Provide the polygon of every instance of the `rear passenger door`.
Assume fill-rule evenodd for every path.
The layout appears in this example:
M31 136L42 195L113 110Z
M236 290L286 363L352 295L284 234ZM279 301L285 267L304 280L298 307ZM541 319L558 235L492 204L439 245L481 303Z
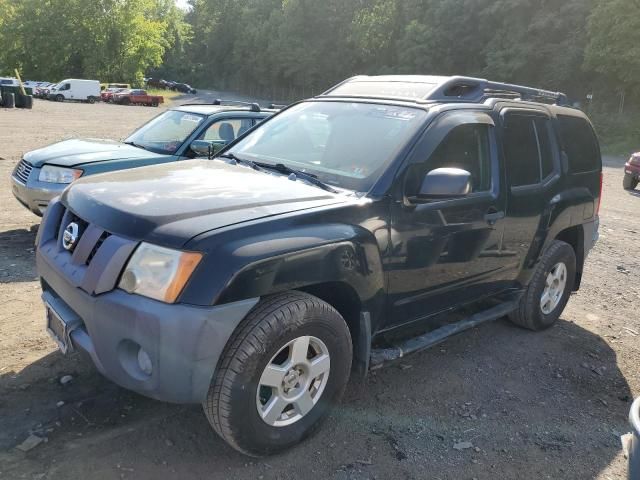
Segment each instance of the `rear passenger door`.
M513 265L518 269L531 266L539 249L546 235L552 214L553 206L552 198L557 190L557 184L560 180L560 154L557 141L549 115L544 110L524 110L507 108L501 112L502 133L501 137L505 164L507 188L507 198L506 219L503 240L503 254L513 257Z

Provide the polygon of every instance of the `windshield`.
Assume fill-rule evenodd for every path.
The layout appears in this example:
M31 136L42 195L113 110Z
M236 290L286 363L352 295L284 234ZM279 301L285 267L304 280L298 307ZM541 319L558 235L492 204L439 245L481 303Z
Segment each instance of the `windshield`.
M242 158L258 162L281 163L288 167L316 175L324 183L360 192L367 192L372 186L408 139L414 134L423 122L426 112L416 108L359 103L323 102L302 103L290 108L257 128L228 151Z
M169 110L156 117L146 124L137 130L125 140L125 143L130 143L154 152L166 154L172 154L176 152L184 142L194 131L205 118L201 115L185 112L173 110Z

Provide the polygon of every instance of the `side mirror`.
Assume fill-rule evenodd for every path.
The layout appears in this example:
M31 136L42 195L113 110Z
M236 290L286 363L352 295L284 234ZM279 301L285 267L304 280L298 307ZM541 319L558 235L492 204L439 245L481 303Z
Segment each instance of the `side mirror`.
M422 184L418 193L417 198L423 200L431 200L463 197L471 193L472 189L471 182L471 175L468 171L457 168L438 168L427 173L424 178Z
M210 157L212 154L213 146L213 142L208 141L204 140L194 140L190 146L190 150L195 153L197 157Z

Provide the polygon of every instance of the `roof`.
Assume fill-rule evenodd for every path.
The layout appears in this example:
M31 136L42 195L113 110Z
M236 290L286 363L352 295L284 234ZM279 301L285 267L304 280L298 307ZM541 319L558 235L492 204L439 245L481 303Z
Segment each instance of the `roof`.
M211 115L223 112L231 111L240 112L252 112L251 108L247 106L229 105L194 104L186 104L173 108L176 110L205 115ZM261 109L260 111L252 113L274 113L276 110L266 109Z
M444 103L456 102L479 103L489 98L500 98L519 99L542 103L554 103L558 105L568 105L567 96L563 93L471 77L457 76L383 75L385 76L358 76L350 78L326 91L320 97L372 98L405 101L424 104L437 102Z

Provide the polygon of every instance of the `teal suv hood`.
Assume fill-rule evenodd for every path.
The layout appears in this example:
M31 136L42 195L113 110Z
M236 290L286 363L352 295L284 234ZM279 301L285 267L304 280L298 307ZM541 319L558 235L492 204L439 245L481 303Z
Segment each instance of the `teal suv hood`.
M35 167L40 167L45 164L72 167L101 162L116 160L132 160L164 157L162 155L116 141L99 139L69 139L30 152L24 155L24 159Z

